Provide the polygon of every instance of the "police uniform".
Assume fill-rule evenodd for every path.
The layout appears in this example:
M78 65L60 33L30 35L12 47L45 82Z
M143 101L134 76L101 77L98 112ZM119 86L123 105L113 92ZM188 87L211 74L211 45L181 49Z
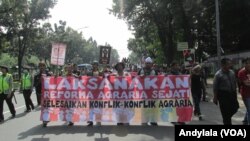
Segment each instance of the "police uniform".
M34 109L34 105L30 97L32 92L32 76L27 72L28 73L24 73L22 76L21 86L23 91L23 94L25 102L26 108L26 112L30 112L31 108L32 110Z
M6 100L7 104L12 115L12 118L14 118L16 114L16 112L13 104L12 101L11 95L12 91L13 83L13 79L12 75L8 73L8 68L5 66L0 66L1 69L6 69L6 72L2 72L2 74L0 76L0 122L4 121L3 108L4 104L4 100Z

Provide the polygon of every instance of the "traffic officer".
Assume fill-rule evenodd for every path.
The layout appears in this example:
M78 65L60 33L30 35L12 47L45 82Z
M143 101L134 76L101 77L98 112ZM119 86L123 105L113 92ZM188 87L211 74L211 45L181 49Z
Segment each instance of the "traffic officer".
M27 68L25 68L23 72L23 74L21 80L21 90L23 91L24 101L25 99L26 111L24 112L29 112L34 109L34 105L31 99L31 96L33 85L32 86L33 80L31 74L29 73L29 69Z
M13 90L12 92L13 84L13 79L12 75L8 73L8 67L4 66L0 66L2 74L0 76L0 122L2 122L4 121L3 108L4 104L4 100L6 100L7 104L12 115L12 118L14 118L16 114L16 112L14 106L12 102L12 96Z

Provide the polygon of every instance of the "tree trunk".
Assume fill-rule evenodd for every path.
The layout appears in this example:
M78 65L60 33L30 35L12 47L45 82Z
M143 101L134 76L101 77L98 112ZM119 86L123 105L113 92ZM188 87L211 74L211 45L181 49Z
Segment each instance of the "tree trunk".
M22 40L19 35L18 40L18 79L19 81L21 77L21 73L22 61L23 57L22 52L22 46L23 44L21 40Z
M173 37L174 36L173 33L172 25L171 25L170 25L168 29L168 33L167 30L163 31L165 30L160 30L159 28L158 33L160 39L161 45L161 46L163 49L166 60L166 62L169 66L170 65L174 58L175 53ZM171 24L171 21L170 23Z
M18 43L19 41L18 48L18 77L20 81L21 76L22 64L25 51L27 43L27 35L26 37L24 36L22 41L19 35L18 40L19 40Z
M18 79L19 81L21 77L21 73L22 61L23 57L20 55L18 55Z
M169 33L167 37L168 42L167 46L168 46L166 49L166 53L165 54L167 55L166 59L167 57L167 62L168 66L173 62L175 54L175 51L173 39L173 34L171 34Z
M191 19L191 17L188 17L181 3L180 2L181 6L180 4L181 10L182 26L184 31L184 35L183 38L184 36L184 41L188 42L188 48L193 48L194 44L193 37L191 32L191 28L190 24L189 19Z
M167 43L168 43L167 56L168 54L167 60L167 64L169 65L173 62L175 53L176 53L175 51L175 47L173 39L174 35L174 30L172 24L173 16L169 11L169 15L168 28Z

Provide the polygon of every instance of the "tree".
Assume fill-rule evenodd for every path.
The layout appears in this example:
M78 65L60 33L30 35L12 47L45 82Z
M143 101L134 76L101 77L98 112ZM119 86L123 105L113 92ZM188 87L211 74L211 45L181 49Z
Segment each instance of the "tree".
M82 33L67 26L67 23L64 21L59 21L59 23L54 24L54 28L53 29L49 23L45 23L41 29L40 27L39 33L39 38L37 38L37 42L34 45L33 49L34 54L35 54L40 57L44 57L44 61L50 59L51 49L51 44L54 42L58 42L63 43L67 45L66 52L66 58L65 56L66 63L74 63L78 64L87 63L91 63L95 60L99 60L99 49L96 41L91 37L87 40L83 37ZM119 56L116 50L113 50L113 54L111 54L112 60L116 61L117 59L118 61Z
M0 55L0 65L8 64L10 67L16 65L17 58L16 57L12 57L6 53L4 53Z
M18 63L19 69L18 68L19 77L20 79L21 73L21 68L24 55L27 50L31 45L32 42L36 36L37 30L38 32L38 27L40 20L43 20L49 17L49 9L54 7L55 3L56 5L56 0L30 0L32 1L26 0L4 0L1 5L2 9L9 9L5 12L1 14L1 18L2 16L4 20L1 21L0 25L3 26L4 30L6 30L5 34L7 38L11 45L9 50L10 50L15 56L17 52L18 59Z
M250 20L249 21L250 13L250 2L247 0L235 1L237 0L220 0L220 17L221 45L224 51L223 54L228 54L242 51L249 50L248 46L248 42L250 39L250 26L249 28ZM217 49L216 40L216 29L215 24L216 26L215 15L215 6L214 1L202 1L200 4L200 11L195 15L197 20L195 27L197 30L197 35L196 40L197 38L199 49L198 47L200 58L206 59L202 52L210 54L212 56L216 56Z
M193 40L190 36L191 34L191 28L189 19L186 12L185 13L184 6L187 1L177 0L174 1L170 0L129 0L123 1L123 5L120 4L121 0L114 0L114 5L112 11L116 17L125 19L128 23L129 27L135 31L135 38L139 38L144 40L148 46L151 46L148 51L152 56L152 57L156 56L156 52L153 50L159 50L160 45L161 50L164 54L165 58L168 65L173 61L176 50L176 42L181 39L185 40L189 42L191 48ZM196 4L196 1L192 1L190 5ZM190 9L194 9L192 6ZM179 20L184 19L185 20Z
M112 49L111 51L110 60L110 64L117 64L115 63L119 62L119 55L117 50L116 49Z
M197 47L196 56L198 56L198 60L206 59L206 54L215 55L217 51L216 48L215 6L214 1L190 0L117 0L113 0L114 5L111 11L114 15L127 21L128 25L135 35L135 41L130 41L128 48L139 54L142 47L146 49L147 54L153 57L157 54L157 61L159 56L154 50L159 50L159 41L160 46L168 64L175 58L173 54L176 54L176 46L177 42L188 42L189 48ZM220 11L221 43L226 55L227 54L237 51L243 51L248 49L248 42L250 39L250 26L249 28L250 20L249 21L250 13L250 0L244 0L239 1L233 0L220 0ZM143 45L139 44L143 39Z
M249 18L250 16L250 1L248 0L242 0L238 1L234 0L221 0L220 3L220 10L221 34L221 38L222 48L224 49L225 53L237 52L242 51L249 50L250 30L250 26L249 28L250 22Z
M32 43L30 49L29 54L32 54L36 56L41 60L44 60L46 62L50 59L51 51L51 44L53 39L55 35L54 36L54 31L50 23L44 23L38 30L36 37Z

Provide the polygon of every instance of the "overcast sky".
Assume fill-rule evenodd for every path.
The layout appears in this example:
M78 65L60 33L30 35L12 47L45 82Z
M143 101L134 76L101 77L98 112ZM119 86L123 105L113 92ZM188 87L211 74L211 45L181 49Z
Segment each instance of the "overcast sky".
M106 42L112 46L113 48L117 49L121 59L124 57L128 57L129 53L127 46L127 40L131 37L133 37L126 24L125 21L117 19L118 18L110 14L109 13L108 8L111 9L112 5L112 0L58 0L57 4L51 11L51 16L53 17L48 20L52 23L57 23L61 20L66 21L68 26L72 27L73 29L78 30L83 32L83 36L87 39L92 36L96 40L99 45L105 45Z

